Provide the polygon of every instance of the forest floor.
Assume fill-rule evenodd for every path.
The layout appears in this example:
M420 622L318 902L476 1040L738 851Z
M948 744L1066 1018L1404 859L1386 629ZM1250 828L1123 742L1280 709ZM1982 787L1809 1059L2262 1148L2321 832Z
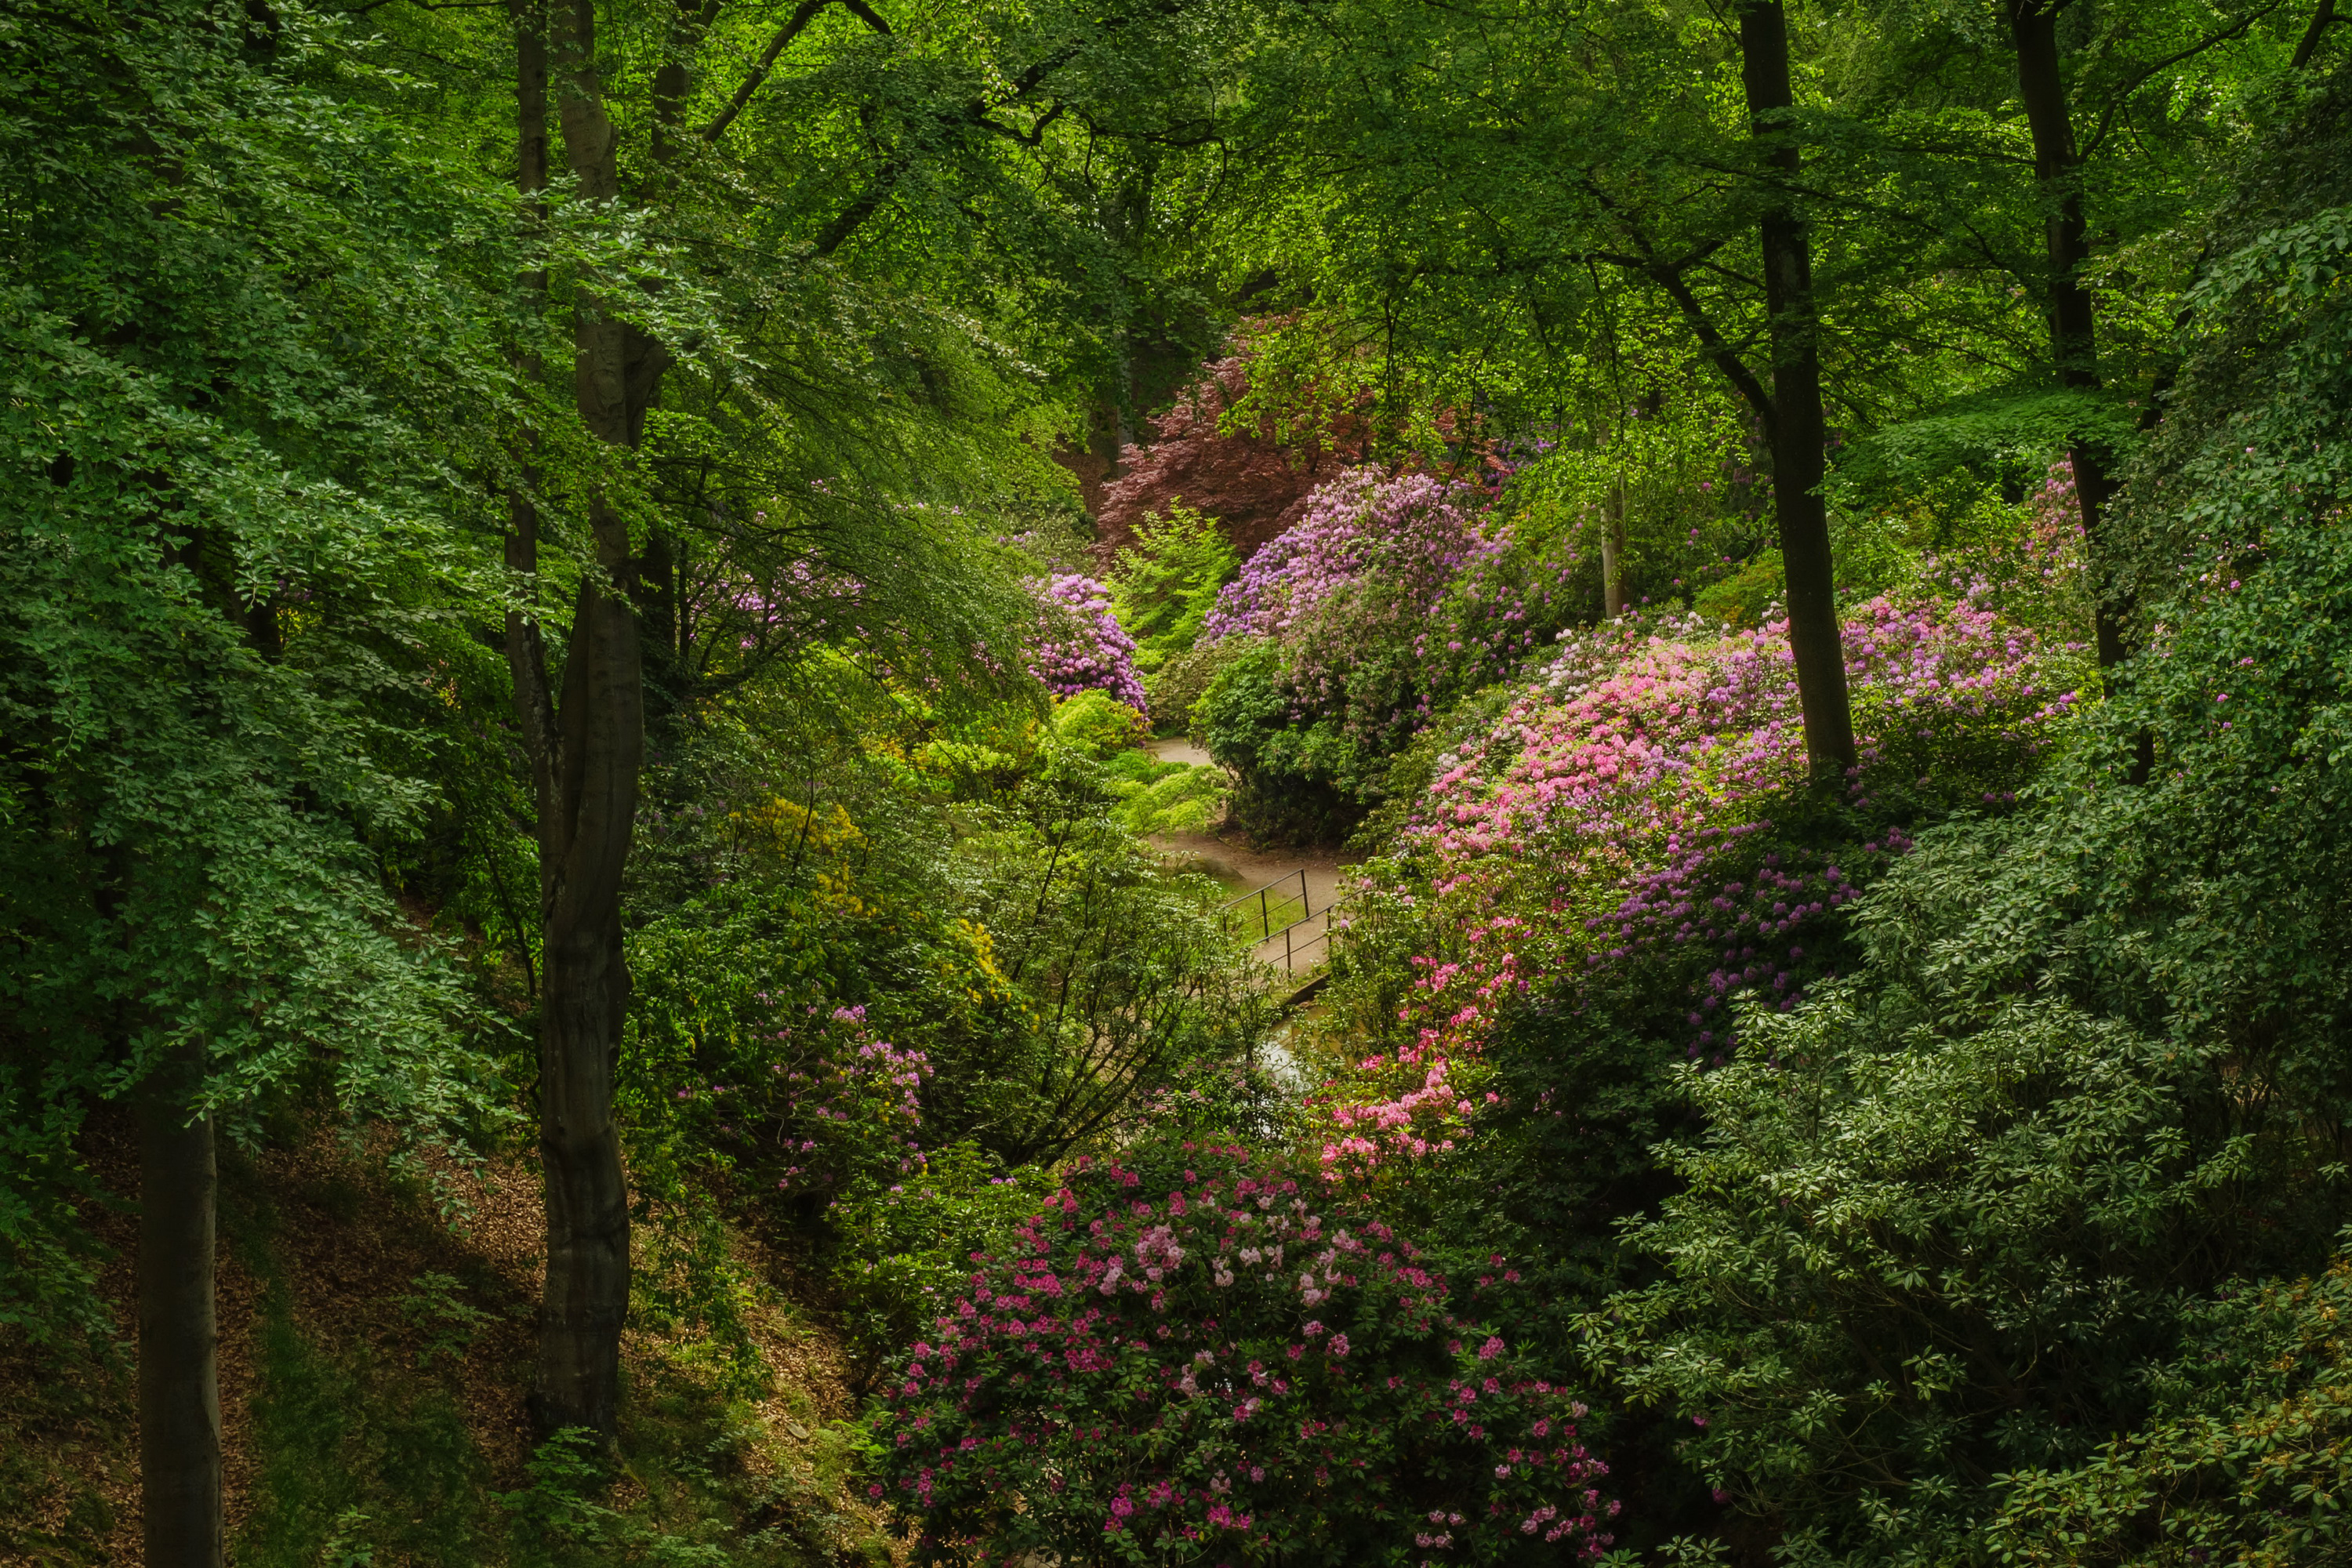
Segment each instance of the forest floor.
M530 1478L525 1405L542 1266L539 1180L527 1149L442 1178L464 1212L446 1221L427 1183L392 1173L380 1148L355 1148L324 1129L251 1161L223 1143L218 1291L226 1521L232 1559L247 1564L293 1562L285 1549L345 1517L394 1561L489 1561ZM697 1362L690 1331L667 1338L633 1331L623 1350L630 1398L623 1447L653 1461L624 1476L615 1502L663 1485L663 1453L729 1451L740 1497L759 1497L764 1516L729 1522L825 1539L803 1555L831 1561L886 1557L878 1517L849 1490L856 1399L842 1342L788 1263L738 1236L736 1260L759 1299L749 1316L771 1376L752 1395L721 1393ZM0 1564L142 1564L134 1380L137 1154L125 1119L95 1125L86 1146L107 1201L92 1204L100 1298L115 1335L112 1355L64 1373L19 1352L0 1363ZM361 1489L360 1471L411 1478L409 1490Z

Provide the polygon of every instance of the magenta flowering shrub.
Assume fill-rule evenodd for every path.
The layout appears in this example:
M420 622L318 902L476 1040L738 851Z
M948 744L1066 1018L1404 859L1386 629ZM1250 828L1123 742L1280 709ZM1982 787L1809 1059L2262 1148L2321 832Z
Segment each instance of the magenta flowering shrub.
M1651 1034L1702 1065L1720 1064L1737 1044L1740 1008L1793 1009L1811 980L1833 972L1840 910L1910 845L1903 825L1924 809L2000 808L2079 706L2085 657L1965 601L1880 599L1850 613L1844 640L1862 758L1838 801L1810 795L1785 622L1729 633L1696 616L1654 623L1637 618L1563 637L1559 656L1486 715L1458 749L1442 756L1390 859L1374 865L1349 918L1405 948L1411 979L1392 1005L1392 1039L1322 1097L1325 1170L1336 1178L1455 1149L1496 1097L1476 1066L1499 1019L1538 995L1571 1010L1612 989L1623 991Z
M1146 1152L1134 1164L1082 1163L1003 1257L977 1256L966 1292L889 1373L871 1426L876 1492L910 1515L924 1561L1315 1564L1548 1563L1601 1556L1618 1505L1599 1490L1607 1468L1578 1441L1584 1407L1485 1323L1481 1299L1521 1285L1507 1270L1463 1292L1379 1218L1236 1148L1189 1144Z
M1116 619L1109 587L1096 578L1076 574L1057 574L1036 584L1042 610L1037 635L1028 652L1032 670L1055 697L1067 698L1087 690L1100 690L1139 713L1148 713L1147 698L1134 662L1135 643Z

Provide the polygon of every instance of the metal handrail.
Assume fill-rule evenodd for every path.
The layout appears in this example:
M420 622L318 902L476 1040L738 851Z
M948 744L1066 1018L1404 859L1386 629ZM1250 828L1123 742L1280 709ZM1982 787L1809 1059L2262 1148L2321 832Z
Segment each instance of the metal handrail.
M1234 910L1255 900L1260 931L1255 940L1265 942L1314 918L1318 912L1313 909L1305 867L1256 889L1241 894L1219 906L1219 912ZM1277 889L1286 888L1294 881L1297 884L1297 904L1302 912L1294 920L1278 928L1272 925L1269 896Z

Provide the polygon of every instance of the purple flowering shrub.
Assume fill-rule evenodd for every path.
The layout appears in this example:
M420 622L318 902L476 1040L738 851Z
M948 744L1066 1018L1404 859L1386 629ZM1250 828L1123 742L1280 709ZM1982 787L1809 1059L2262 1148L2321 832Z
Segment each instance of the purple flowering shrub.
M1598 1489L1608 1468L1578 1441L1585 1408L1486 1324L1483 1297L1519 1286L1513 1273L1461 1291L1378 1217L1234 1147L1187 1144L1148 1150L1132 1163L1082 1162L1003 1255L977 1255L963 1294L888 1374L869 1429L878 1496L894 1500L913 1521L922 1561L1335 1564L1554 1563L1601 1556L1618 1505Z
M1369 759L1386 754L1426 721L1433 698L1444 689L1431 671L1486 657L1514 658L1491 626L1477 625L1481 583L1488 586L1486 608L1507 616L1492 591L1511 541L1486 510L1488 498L1478 487L1413 474L1383 480L1375 469L1359 467L1321 487L1310 497L1307 517L1253 555L1206 621L1205 637L1261 637L1278 644L1287 724L1299 727L1328 719L1339 738ZM1430 649L1433 626L1442 646L1476 647L1468 661Z
M782 1014L734 1052L731 1070L672 1089L678 1114L695 1120L708 1146L723 1152L739 1173L785 1197L833 1194L861 1175L900 1175L921 1169L922 1087L931 1071L926 1052L884 1040L868 1026L863 1005L831 1008L812 1005Z
M933 1070L926 1051L894 1043L868 1021L866 1007L819 1001L825 982L809 970L809 956L752 939L726 942L708 931L666 923L640 933L631 948L639 991L622 1055L616 1096L635 1137L632 1161L640 1167L684 1157L685 1150L733 1173L733 1185L803 1206L866 1176L890 1180L922 1168L923 1092ZM808 918L839 926L848 915L851 900L835 899Z
M1377 792L1389 755L1425 721L1433 696L1427 651L1415 648L1466 571L1509 549L1486 512L1484 490L1417 474L1384 480L1374 468L1349 469L1312 494L1306 517L1254 554L1205 621L1203 644L1241 643L1193 710L1194 725L1214 756L1243 776L1235 812L1262 831L1325 831Z
M1433 604L1481 540L1475 511L1482 496L1474 487L1452 484L1416 473L1385 480L1377 468L1359 466L1319 487L1310 497L1304 518L1251 555L1236 580L1224 587L1204 620L1202 636L1212 638L1243 635L1279 637L1329 599L1375 577L1404 604L1424 608Z
M1059 574L1036 584L1041 608L1038 630L1028 654L1032 670L1056 698L1068 698L1088 690L1100 690L1139 713L1149 713L1146 694L1134 663L1135 643L1117 620L1108 586L1094 577Z

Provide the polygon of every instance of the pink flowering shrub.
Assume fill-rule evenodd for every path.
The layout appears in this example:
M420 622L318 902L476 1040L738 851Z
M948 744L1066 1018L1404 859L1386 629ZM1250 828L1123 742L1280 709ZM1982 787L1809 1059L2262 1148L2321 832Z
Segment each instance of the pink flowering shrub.
M1187 1144L1144 1152L1134 1164L1082 1163L1003 1256L975 1255L966 1291L889 1373L869 1429L879 1496L912 1517L923 1561L1334 1564L1557 1563L1601 1556L1618 1505L1599 1490L1606 1468L1577 1438L1585 1408L1486 1324L1482 1297L1516 1287L1515 1274L1462 1291L1379 1218L1235 1148Z
M1115 617L1109 586L1093 577L1059 574L1036 584L1042 608L1038 633L1028 652L1032 670L1055 697L1067 698L1087 690L1100 690L1139 713L1148 713L1147 698L1134 662L1135 643Z
M1904 824L1955 807L2000 810L2075 710L2089 668L2079 647L2055 647L1968 601L1880 599L1850 612L1844 643L1862 758L1838 800L1810 793L1785 622L1730 632L1696 616L1654 624L1638 618L1564 637L1555 661L1497 697L1454 749L1440 755L1389 857L1370 867L1350 914L1360 1004L1381 951L1402 961L1380 998L1386 1042L1322 1098L1325 1167L1334 1177L1455 1149L1501 1095L1478 1067L1499 1021L1532 1007L1579 1017L1594 1009L1702 1066L1721 1063L1735 1046L1743 1007L1785 1012L1840 961L1843 909L1910 844Z
M789 1193L835 1190L855 1173L909 1173L924 1163L917 1135L922 1124L921 1089L930 1071L926 1053L879 1038L866 1026L863 1005L836 1008L823 1018L812 1007L808 1022L777 1030L767 1081L719 1091L737 1093L746 1114L729 1124L738 1147L783 1162L775 1177L777 1189Z
M2087 639L2092 636L2095 589L2070 459L2063 457L2049 466L2041 487L2026 498L2021 527L1976 541L1967 550L1927 551L1918 563L1919 576L1930 588L1998 613L2011 622Z

